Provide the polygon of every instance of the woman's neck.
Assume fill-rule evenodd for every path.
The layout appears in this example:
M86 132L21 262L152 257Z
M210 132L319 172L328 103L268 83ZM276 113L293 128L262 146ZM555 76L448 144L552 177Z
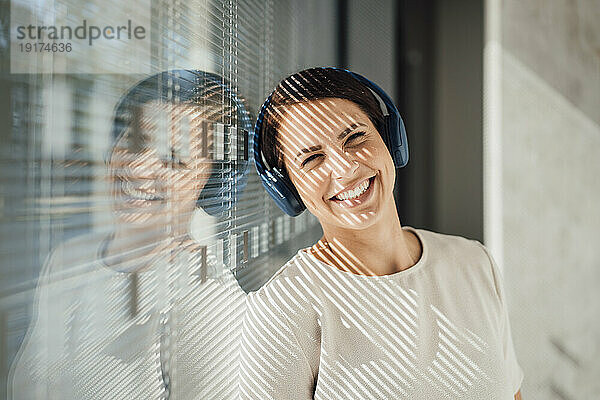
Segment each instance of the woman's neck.
M362 275L387 275L407 269L416 264L420 258L422 249L418 238L411 232L402 229L395 206L392 201L391 207L387 207L378 218L377 222L364 229L343 229L331 226L323 226L324 235L322 239L311 248L311 252L321 260L342 270Z

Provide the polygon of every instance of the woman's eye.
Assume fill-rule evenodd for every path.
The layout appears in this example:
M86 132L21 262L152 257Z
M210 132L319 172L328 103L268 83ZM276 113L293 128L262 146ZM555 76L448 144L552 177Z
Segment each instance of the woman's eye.
M362 137L367 134L366 133L361 131L362 132L356 132L349 136L345 143L348 144L352 142L354 142L361 137Z
M303 167L309 163L317 159L323 155L321 154L313 154L305 159L301 164L302 168Z

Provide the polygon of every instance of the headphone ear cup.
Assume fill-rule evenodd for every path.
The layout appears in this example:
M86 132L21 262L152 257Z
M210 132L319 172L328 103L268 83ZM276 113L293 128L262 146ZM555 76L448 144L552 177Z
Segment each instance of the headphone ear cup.
M266 171L262 174L259 174L262 183L268 193L280 208L287 214L293 217L300 215L306 208L301 199L296 189L286 176L284 176L277 168L274 168L270 171Z
M384 126L388 140L387 146L396 168L402 168L408 163L409 157L407 142L406 131L402 120L399 114L392 114L384 116Z

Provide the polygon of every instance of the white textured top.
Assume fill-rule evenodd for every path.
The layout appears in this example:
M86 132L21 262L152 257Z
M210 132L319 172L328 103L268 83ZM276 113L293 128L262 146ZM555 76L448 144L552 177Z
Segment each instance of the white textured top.
M237 399L237 359L245 295L231 272L217 268L209 252L208 280L201 282L199 255L181 251L174 261L158 261L154 267L135 274L119 272L105 266L101 252L102 237L88 235L70 240L54 249L43 268L36 291L34 317L10 373L8 399L78 399L118 400L147 399Z
M512 399L520 387L524 375L514 353L501 274L484 246L473 240L405 227L415 233L422 243L422 255L417 264L401 272L383 276L365 276L339 270L320 261L302 249L260 289L247 297L247 312L244 320L241 348L240 390L242 399L443 399Z

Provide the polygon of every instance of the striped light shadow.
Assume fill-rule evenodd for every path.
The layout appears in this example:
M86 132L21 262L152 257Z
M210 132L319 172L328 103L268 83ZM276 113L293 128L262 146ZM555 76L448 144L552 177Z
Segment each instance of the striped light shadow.
M488 343L487 343L477 335L470 330L466 328L464 328L460 331L463 332L465 338L471 345L482 353L484 353L488 351L489 347Z
M334 133L334 127L338 126L340 121L334 121L331 115L324 112L328 108L323 100L315 100L308 102L302 102L295 105L295 107L303 111L300 115L302 116L303 120L308 121L312 124L320 131L324 131L328 133ZM311 121L316 121L320 126L318 127Z
M357 388L361 389L363 396L360 398L369 398L376 399L380 398L382 392L369 380L365 376L359 368L349 367L350 362L341 357L342 362L340 365L340 369L344 372L346 376L351 376L355 380L357 384ZM375 394L379 394L376 397Z
M417 305L415 298L416 293L412 295L402 288L395 288L392 290L388 285L384 285L384 292L380 292L381 296L387 300L394 308L397 301L399 301L404 308L402 309L397 308L396 311L401 315L406 317L412 325L416 325L414 321L417 317L415 309ZM354 272L360 275L368 275L364 273L367 272L374 276L376 275L375 273L363 265L359 269L358 266L359 260L354 256L350 250L334 238L333 241L340 253L342 253L346 256L342 258L331 258L337 262L332 265L341 265L343 266L354 265ZM369 285L373 285L373 290L375 287L372 281L366 280L365 279L364 284ZM407 301L411 304L410 306Z
M374 398L369 390L365 386L358 375L350 371L345 367L343 357L340 357L342 361L338 362L336 361L334 366L330 365L327 361L322 360L321 364L323 370L327 371L328 379L324 381L324 386L331 386L333 390L343 394L345 398L362 399L372 399ZM336 373L336 369L340 369L343 373Z
M312 134L308 136L302 132L322 133L321 134L333 135L339 127L350 126L356 125L356 120L353 118L341 118L334 116L338 121L334 121L331 115L327 115L324 110L329 110L327 102L320 100L314 100L309 102L303 102L297 103L288 107L283 110L278 110L277 114L280 120L280 123L286 121L292 128L293 134L300 138L308 139L312 139Z
M322 131L326 129L328 133L332 132L331 128L320 118L308 108L304 102L300 102L289 107L277 109L273 111L276 114L280 121L287 120L292 123L293 132L302 136L302 132L313 132ZM289 111L300 108L305 111L298 113L293 113Z
M305 253L299 252L299 258L293 261L301 274L292 279L284 278L273 281L270 286L268 303L272 311L265 311L261 319L288 317L286 321L280 320L277 325L286 323L297 332L293 335L312 334L298 330L302 323L300 319L312 314L324 317L317 310L326 301L338 308L345 321L340 322L348 329L356 329L362 340L371 341L382 346L382 357L368 353L363 363L336 352L327 354L327 349L321 345L319 378L314 398L329 398L343 396L347 398L387 398L399 393L408 397L416 395L425 390L436 398L459 398L467 394L476 382L492 382L483 369L474 362L468 352L486 352L489 347L479 336L452 323L441 310L422 302L417 291L400 287L392 282L375 285L371 277L363 276L364 280L356 280L356 276L345 277L349 272L335 271L332 266L325 265ZM269 354L246 353L246 357L258 356L260 359L246 360L244 365L254 367L253 372L241 371L246 377L241 389L248 395L256 395L254 386L274 382L273 372L281 363L264 363ZM437 349L432 349L430 358L417 343L417 333L419 329L419 314L425 311L433 317L435 331L430 333L439 338ZM267 336L271 326L263 324L252 328L253 335L255 329ZM281 340L281 335L291 334L286 327L277 332L276 336ZM319 282L319 288L316 294L312 288L310 282ZM250 345L252 341L246 341L242 347ZM321 330L327 330L319 321ZM376 286L379 290L374 295Z
M146 380L145 389L149 395L160 395L163 389L158 383L156 373L144 374L155 369L137 371L131 368L126 360L134 359L142 353L147 356L136 359L143 364L145 358L147 367L154 364L156 353L145 348L143 343L150 344L158 338L151 339L152 335L148 336L147 306L140 304L144 312L144 318L131 318L123 305L128 303L122 300L127 296L126 280L116 279L98 269L90 274L87 282L79 282L84 287L93 286L96 290L83 296L65 311L73 317L70 321L69 345L71 349L65 356L71 358L67 365L75 379L75 390L84 397L85 393L97 395L105 394L111 398L124 398L141 395L131 391L137 386L131 384L137 379L140 383ZM155 290L156 281L148 274L141 277L140 286L145 289ZM138 355L134 349L128 349L134 337L142 338L140 351ZM151 342L143 342L149 337Z
M306 87L309 87L315 85L310 76L303 76L298 79L295 77L292 78L294 84L290 81L286 81L282 87L291 86L291 90L286 88L285 93L298 102L305 101L307 100L300 94L304 92ZM334 113L330 116L322 111L331 109L327 106L331 104L331 98L315 100L314 102L321 107L315 107L320 114L329 122L329 124L334 126L345 122L340 116ZM302 81L298 80L302 78Z
M416 311L417 303L415 299L407 291L402 288L395 287L393 288L386 284L383 291L379 290L379 296L374 297L374 302L383 309L392 309L396 322L402 326L411 336L417 336L414 328L417 324L418 315ZM372 292L375 287L374 283L365 279L365 284L373 287L365 289ZM302 274L305 278L309 279L308 274ZM379 285L377 288L382 289ZM308 263L313 262L309 260Z
M286 355L279 350L275 345L282 346L282 338L287 338L289 333L285 330L286 325L284 321L271 310L263 308L258 309L255 305L249 303L249 309L246 315L246 319L251 331L256 333L262 339L262 343L268 343L268 347L262 347L260 348L269 360L263 359L260 365L265 365L265 361L270 369L276 371L285 366L281 359L284 359ZM266 321L275 322L268 329L262 321ZM273 328L276 331L272 332ZM262 311L256 311L257 309Z
M390 389L388 385L383 382L380 378L373 374L371 372L368 368L367 364L361 364L359 368L352 369L360 377L362 382L369 386L369 389L376 394L375 399L387 398L393 398L394 396ZM376 381L377 385L374 384Z
M345 392L341 389L348 386L340 386L340 382L345 380L344 376L335 377L337 376L329 376L329 378L332 378L330 384L335 388L334 392L341 393ZM348 398L365 398L370 398L370 396L365 395L365 390L359 390L360 394L355 392L351 395L347 394ZM362 381L358 380L354 382L347 382L351 387L355 387L360 388L364 386ZM327 387L328 380L321 381L321 377L318 384L323 386L323 388ZM404 379L400 379L404 381L407 386L409 386L409 382ZM370 388L366 388L367 393L370 393ZM328 374L323 374L322 377L328 377ZM357 374L347 374L350 376L354 376ZM394 381L398 380L398 377L394 377ZM327 368L327 363L322 364ZM332 367L332 371L327 372L331 372L336 369ZM366 384L366 386L370 386L370 384ZM405 392L403 388L402 391ZM323 357L320 359L323 360Z
M393 291L389 285L383 285L386 289L378 292L378 296L372 296L372 302L371 307L380 319L382 317L389 326L398 326L402 328L398 333L404 340L409 345L413 348L416 347L415 339L417 335L416 330L418 323L418 317L416 314L416 305L414 300L400 290ZM364 283L363 288L366 292L373 293L373 289L378 288L379 290L382 286L376 286L371 282L367 280ZM407 297L409 302L404 301L401 297ZM387 313L392 315L384 315L386 314L383 310L392 311ZM414 306L409 305L410 301ZM398 301L401 305L397 305Z
M332 99L320 99L308 101L301 100L291 105L268 108L269 118L277 119L277 140L287 173L307 204L314 206L318 218L320 208L326 209L330 196L337 192L349 189L341 185L342 181L334 180L333 176L344 177L345 183L375 171L368 170L367 162L369 155L373 158L373 152L355 145L350 152L341 141L347 135L346 131L359 131L360 125L365 125L351 114L354 110L341 113L330 108L334 105L341 106ZM370 210L360 213L340 208L336 213L338 218L351 225L358 226L376 214ZM304 168L304 162L300 163L297 154L305 153L310 155L302 158L319 160L313 161L314 167ZM357 159L365 163L360 166L362 172L353 177L359 166ZM377 134L371 126L369 135Z
M317 192L317 189L325 183L331 171L324 167L319 167L311 174L300 175L297 171L294 170L288 171L288 174L303 182L304 186L304 191L307 193L313 193ZM374 213L370 212L369 213L360 215L343 213L339 216L352 225L359 224L361 221L366 219ZM335 164L342 168L347 168L339 163ZM282 146L285 148L289 148L284 145Z
M371 374L377 381L382 382L382 384L388 391L392 391L392 386L394 395L392 397L399 391L403 394L408 394L408 392L404 389L411 386L406 380L400 382L404 385L403 386L399 385L394 373L390 373L391 369L387 363L379 361L371 361L368 363L361 366Z
M330 256L334 263L333 265L338 265L346 267L352 272L363 275L376 275L374 271L372 271L367 267L335 237L328 242L336 248L335 254L329 244L325 248L325 253ZM339 253L339 257L335 255Z
M365 307L352 301L348 302L349 294L339 294L345 290L343 283L343 279L340 281L324 275L317 274L317 278L323 285L326 290L323 295L340 309L345 311L344 315L348 318L355 327L368 339L375 339L379 342L384 339L384 348L387 352L404 361L404 364L398 360L395 371L402 371L406 373L406 378L401 378L406 382L417 379L410 371L415 370L415 355L411 348L415 344L405 343L401 340L390 338L394 335L390 332L386 332L388 328L383 326L377 315L366 319L360 318L358 309L365 313ZM353 297L363 298L363 292L359 293L353 293ZM282 295L281 303L285 303L289 297ZM372 336L373 329L377 333L376 337ZM405 352L410 355L410 359L406 356ZM402 346L402 351L397 348ZM280 288L278 284L278 292L279 293Z
M300 277L296 277L295 282L301 287L303 291L302 291L294 286L291 286L292 290L300 296L306 301L310 301L313 307L313 309L319 318L321 318L322 314L319 307L322 307L322 302L317 293L316 293L306 285L306 284Z
M317 245L322 252L322 254L329 263L333 265L339 265L345 267L348 272L356 273L360 273L360 270L357 265L357 260L350 261L344 256L339 256L333 253L329 247L326 242L321 239L317 242Z
M91 365L89 369L86 367L77 369L78 383L83 383L79 389L82 395L84 393L111 397L113 398L124 399L128 396L138 396L147 391L153 394L164 394L164 387L157 382L153 385L139 389L135 389L134 383L136 378L147 382L151 379L155 381L159 371L145 370L141 374L133 368L131 368L131 364L123 361L117 358L107 358L104 354L100 353L95 356L96 363ZM154 345L149 348L144 360L140 360L134 364L149 366L155 361L158 361L158 346ZM100 381L93 381L94 377ZM158 342L158 336L154 339Z
M184 331L192 332L200 328L210 333L210 335L217 336L227 331L228 329L227 323L231 322L232 315L237 315L241 314L240 305L243 303L236 292L235 297L221 285L215 283L214 285L204 285L203 287L195 288L194 292L198 292L198 296L190 298L186 303L182 304L182 308L188 307L190 310L182 321L190 324L183 327ZM213 352L212 346L216 346L220 344L209 341L206 347L196 350L203 351ZM229 305L232 309L227 311L232 311L231 315L223 310L225 304ZM199 305L198 311L193 309L192 305ZM202 316L202 320L198 319ZM192 293L185 293L190 295Z
M311 176L301 176L294 170L292 170L287 172L298 178L304 179L305 183L307 180L310 186L312 186L313 190L321 184L323 183L325 176L319 176L315 177ZM298 145L294 146L287 143L280 143L280 144L284 150L290 151L294 153L301 149ZM282 131L291 133L293 133L286 128L282 128Z
M308 123L314 125L317 130L331 134L335 133L336 128L343 126L351 126L356 124L357 120L351 116L344 114L343 116L331 111L332 99L317 99L319 100L306 101L295 104L293 107L303 110L299 117L294 115L295 119L301 118ZM313 121L315 121L321 126L317 128Z
M358 152L357 153L357 157L364 161L366 161L369 157L373 157L374 155L371 151L367 149L363 149L362 151Z
M76 377L76 391L84 398L89 397L85 394L93 393L93 397L122 399L131 398L158 398L165 395L157 365L161 346L148 318L158 304L156 296L160 285L165 286L165 282L153 270L140 274L140 311L134 319L127 310L127 279L120 279L129 275L125 273L111 274L108 270L98 269L96 265L87 266L87 274L73 277L68 282L57 281L58 288L52 289L53 294L61 292L61 288L69 292L76 290L73 286L95 288L63 311L69 316L66 325L70 326L69 345L73 348L63 355L71 376ZM190 296L188 307L204 311L210 315L202 319L203 327L190 322L190 337L194 329L203 340L209 340L206 351L201 354L209 372L204 383L195 383L196 387L208 387L207 396L218 394L226 398L235 397L235 373L237 369L235 362L238 340L234 333L236 323L240 324L243 310L238 308L244 304L244 294L238 290L236 301L227 303L222 296L231 296L237 282L231 276L232 284L221 290L207 290L208 297ZM184 298L184 294L178 291L174 271L177 267L172 260L165 260L171 263L165 272L167 277L166 284L170 296ZM228 304L227 311L214 306L219 301ZM200 335L203 328L210 330L210 335ZM199 382L198 373L192 382ZM229 318L225 317L226 312L232 313ZM176 345L185 348L179 341ZM212 346L215 342L221 345ZM188 275L192 278L191 270Z
M314 273L327 290L323 294L342 312L366 338L375 342L382 338L385 343L385 350L390 354L396 354L407 366L407 374L411 379L415 379L408 369L414 370L416 361L415 342L405 334L403 340L398 339L390 327L390 321L381 321L382 311L378 309L371 303L373 295L366 286L362 285L361 292L357 294L351 289L348 280L344 277L339 277L323 273L317 266ZM378 336L374 336L369 330L374 330ZM360 316L364 314L369 316L365 318ZM404 351L399 351L398 346Z
M341 127L351 126L355 127L359 123L357 119L348 113L340 114L332 110L334 103L333 99L327 98L307 101L303 100L276 112L281 121L287 118L295 123L295 130L299 133L305 130L329 134L333 134Z
M293 143L293 148L299 151L302 140L307 141L315 140L320 136L332 135L341 127L351 127L356 125L356 120L352 118L343 119L336 117L340 121L334 121L322 111L329 108L326 102L319 100L314 101L298 103L288 107L284 111L278 110L276 113L281 121L287 120L288 124L279 128L285 133L289 133L291 138L290 143Z
M268 295L259 300L249 297L248 312L244 321L244 330L247 334L242 337L241 372L240 381L242 397L247 396L249 398L269 398L267 393L280 378L295 373L290 368L294 360L298 360L302 355L295 352L289 352L294 346L293 334L287 325L285 314L279 312L275 314L273 310L279 310L285 307L280 296L272 297ZM252 310L258 303L260 308L267 307L263 312L254 313ZM272 346L279 347L285 351L279 354L273 353Z
M318 126L314 120L306 117L307 116L303 113L298 114L289 112L296 107L292 107L291 109L275 110L274 112L278 117L280 123L284 121L290 122L288 124L282 125L278 128L290 138L285 144L287 149L294 153L302 149L302 142L311 141L315 140L315 132L322 132L323 128ZM281 140L278 144L282 145Z
M254 342L249 342L247 337L242 336L240 360L240 388L241 394L247 398L269 398L268 391L272 390L273 386L271 382L276 379L272 369L265 369L273 366L264 359L264 355L256 352L254 348ZM244 325L244 329L253 330L252 326L248 327ZM247 320L246 318L243 323L246 324Z
M330 98L320 100L312 101L310 104L316 111L320 116L328 121L328 128L333 129L334 127L345 126L352 126L357 124L358 120L351 115L347 114L348 113L341 114L333 112L334 104L334 100Z
M465 342L471 344L471 348L478 352L484 352L483 348L488 348L488 345L479 338L478 342L484 343L482 347L479 343L475 344L469 335L464 332L464 330L457 327L439 310L435 306L430 306L437 317L436 323L440 326L439 333L440 340L437 345L441 351L438 355L443 353L451 364L456 367L454 370L457 375L462 375L470 377L468 382L472 383L472 380L482 380L491 381L487 374L469 357L462 351L460 350L458 346L464 347Z
M185 370L180 370L178 374L179 379L173 395L177 398L192 398L192 393L199 398L230 398L236 389L237 357L243 315L245 308L245 296L238 286L233 276L226 275L230 278L222 282L210 281L203 285L196 285L194 277L190 276L186 291L182 295L183 302L176 307L181 318L176 350L178 357L179 365L186 366Z

